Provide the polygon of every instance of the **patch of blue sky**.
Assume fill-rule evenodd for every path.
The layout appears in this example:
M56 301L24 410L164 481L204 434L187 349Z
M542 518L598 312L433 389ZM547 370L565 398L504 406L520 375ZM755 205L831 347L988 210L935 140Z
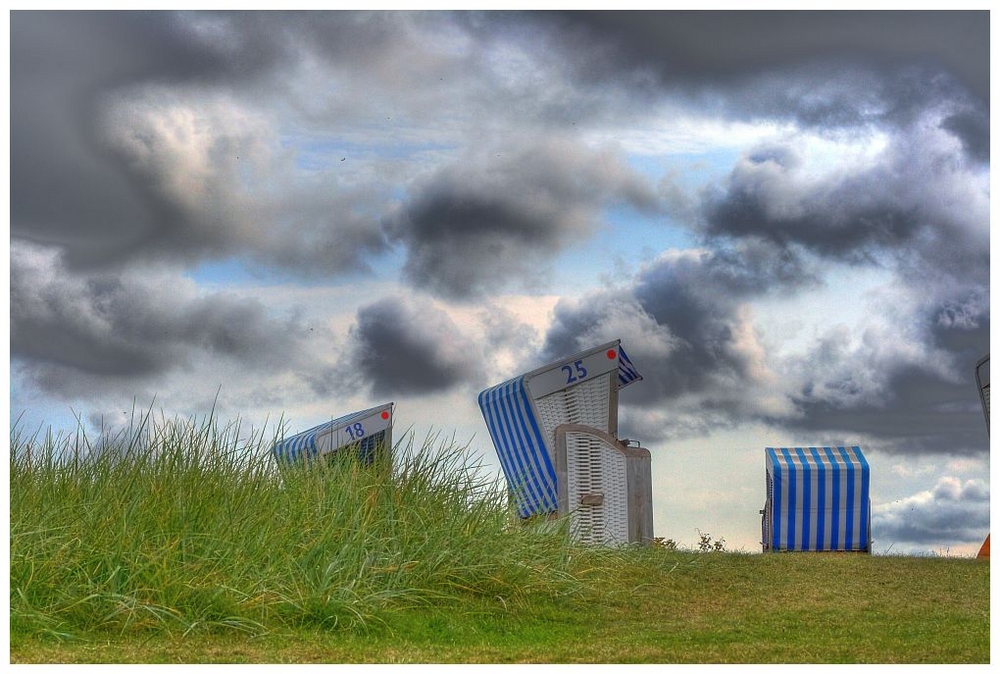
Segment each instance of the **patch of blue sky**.
M211 260L202 262L196 267L187 271L184 275L202 287L220 287L234 285L245 285L257 282L257 278L251 272L246 261L238 258L227 258L220 260Z
M629 205L622 204L605 208L601 215L602 224L588 240L571 248L559 258L560 276L570 285L591 285L609 273L621 273L622 269L637 268L641 263L651 261L665 250L694 248L700 244L696 223L682 221L684 209L667 209L662 212L643 212ZM630 166L660 189L669 183L695 204L699 191L728 171L739 155L739 150L732 148L718 148L705 152L685 152L667 155L630 154L627 159Z
M16 361L12 361L10 380L11 405L9 411L9 425L12 435L19 434L22 440L44 440L46 433L51 431L52 435L74 433L82 424L86 427L86 419L79 418L77 413L69 406L37 394L32 385L24 386L23 377L19 374Z
M665 250L694 248L700 246L697 222L683 220L684 214L696 212L700 192L706 187L725 179L744 151L742 147L713 144L707 144L668 152L631 152L625 157L629 167L647 179L667 203L678 195L687 202L687 208L666 208L665 212L647 213L628 205L618 205L607 208L601 214L602 224L589 239L569 248L557 260L556 287L558 292L572 293L579 289L619 277L654 259Z
M697 244L695 234L666 215L644 213L623 205L606 208L601 215L602 224L587 240L569 248L554 261L555 275L553 290L561 294L576 295L581 289L605 285L609 280L621 281L645 263L654 260L663 250L691 248Z
M286 286L309 287L338 287L367 280L380 281L391 281L397 279L405 257L405 251L398 246L368 258L366 267L350 272L326 273L306 273L283 267L260 263L248 258L234 257L205 261L185 272L185 276L206 290L239 287L265 287Z
M365 145L336 139L312 139L305 141L299 139L295 141L289 141L287 145L296 151L296 167L304 170L319 171L328 169L349 158L356 158L360 156L371 156L373 148L369 145Z
M651 260L667 249L683 249L697 246L697 237L693 231L667 214L646 214L626 206L617 206L605 210L603 216L604 226L600 228L587 247L600 251L613 251L615 255L628 259Z
M721 179L730 172L743 152L739 147L720 147L704 151L691 151L666 154L631 154L627 156L627 162L630 167L656 184L667 181L688 193L695 194L705 186Z

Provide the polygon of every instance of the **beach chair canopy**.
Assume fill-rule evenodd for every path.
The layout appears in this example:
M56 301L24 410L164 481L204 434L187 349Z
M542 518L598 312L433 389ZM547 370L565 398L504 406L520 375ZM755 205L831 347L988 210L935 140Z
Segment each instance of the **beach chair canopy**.
M870 551L870 467L860 448L854 447L789 447L765 449L767 499L763 515L763 550L821 550Z
M277 442L271 450L278 461L295 461L333 454L346 447L352 446L357 448L359 458L366 464L373 463L376 450L380 445L387 451L391 450L391 432L393 403L389 403L345 415Z
M557 477L554 463L555 429L562 424L582 424L612 435L617 435L617 391L642 379L620 344L619 339L554 362L480 392L478 401L507 482L522 517L558 511Z

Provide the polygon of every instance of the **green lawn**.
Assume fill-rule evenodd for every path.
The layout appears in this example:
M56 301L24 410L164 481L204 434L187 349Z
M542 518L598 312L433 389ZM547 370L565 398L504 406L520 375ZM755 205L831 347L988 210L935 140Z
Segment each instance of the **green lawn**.
M36 635L13 640L11 662L58 663L799 663L989 663L989 563L970 559L793 553L770 555L634 550L622 557L620 565L587 571L585 589L566 596L523 597L513 605L485 597L459 597L443 604L387 613L381 621L356 629L279 628L252 636L222 629L193 633L95 633L67 641Z

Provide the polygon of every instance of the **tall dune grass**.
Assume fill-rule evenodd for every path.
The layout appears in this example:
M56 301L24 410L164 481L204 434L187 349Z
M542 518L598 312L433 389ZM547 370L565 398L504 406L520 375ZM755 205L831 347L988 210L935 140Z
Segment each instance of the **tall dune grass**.
M81 431L72 436L26 436L15 426L11 433L10 474L10 576L11 632L71 638L93 632L240 630L259 634L288 625L360 629L378 622L388 612L475 596L504 607L532 595L574 593L583 585L571 568L565 533L522 526L511 514L503 488L466 463L466 448L434 436L416 444L411 432L394 447L392 467L370 468L349 459L317 465L277 466L268 452L274 440L257 431L244 438L238 423L221 427L213 420L155 420L149 413L138 415L126 430L92 441Z

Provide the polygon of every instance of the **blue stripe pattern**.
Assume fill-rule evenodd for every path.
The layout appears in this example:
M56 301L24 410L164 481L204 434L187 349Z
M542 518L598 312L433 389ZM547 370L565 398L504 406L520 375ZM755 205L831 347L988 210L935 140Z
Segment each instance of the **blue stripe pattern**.
M556 472L552 460L554 454L546 440L546 435L537 416L537 412L528 394L525 382L525 374L484 390L479 394L478 401L509 488L521 517L550 513L558 511ZM618 383L620 388L643 379L619 344L616 348L618 355Z
M508 484L513 494L520 516L524 517L556 511L558 506L555 470L544 437L525 387L523 375L481 392L478 401Z
M870 467L859 447L766 448L767 470L770 477L770 521L766 530L770 550L853 550L870 551Z
M832 493L831 506L831 549L839 549L838 535L840 530L840 489L834 489ZM832 484L840 484L840 464L834 457L832 447L823 448L832 470Z
M348 414L328 422L324 423L280 441L273 446L272 453L280 461L295 461L301 458L312 458L318 454L317 438L329 432L346 427L358 420L365 419L384 407L388 410L388 406L380 406ZM368 447L369 452L372 447Z
M826 466L821 459L817 448L813 447L808 449L815 464L818 489L816 495L816 540L821 541L826 540L825 535L825 521L828 510L826 496Z
M618 353L618 388L620 389L634 382L642 380L642 377L636 369L620 344L617 349Z

